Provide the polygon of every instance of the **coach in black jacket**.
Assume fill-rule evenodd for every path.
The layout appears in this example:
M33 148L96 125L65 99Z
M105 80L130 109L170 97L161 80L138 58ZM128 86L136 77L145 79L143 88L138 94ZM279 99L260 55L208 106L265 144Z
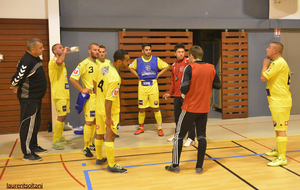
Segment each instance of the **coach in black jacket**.
M17 66L17 71L12 78L11 83L11 88L15 94L16 92L20 103L21 108L20 121L20 134L21 148L24 155L23 160L27 160L34 161L42 160L43 159L34 152L43 152L48 151L37 145L37 133L38 133L41 121L41 112L42 98L44 97L47 87L47 82L41 59L39 56L42 55L44 49L41 39L33 38L27 41L27 51L24 55L19 62Z

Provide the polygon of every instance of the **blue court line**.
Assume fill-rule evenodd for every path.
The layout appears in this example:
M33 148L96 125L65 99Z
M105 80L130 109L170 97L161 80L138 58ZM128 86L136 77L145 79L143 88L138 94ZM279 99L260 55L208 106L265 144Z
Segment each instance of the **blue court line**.
M84 169L84 173L86 181L87 188L88 190L92 190L93 189L91 183L89 175L89 172L96 171L106 170L106 168L100 168L102 169L85 170ZM221 159L236 158L247 157L254 156L258 156L265 155L265 153L260 153L262 154L251 154L247 155L231 156L226 157L208 158L203 160L216 160ZM147 164L141 165L123 166L124 168L141 167L148 166L170 164L173 162L164 162L162 163ZM198 160L186 160L184 161L180 161L180 163L191 162L196 161ZM300 150L296 150L292 151L286 151L286 153L299 152L300 152Z
M82 163L82 166L86 166L86 163Z

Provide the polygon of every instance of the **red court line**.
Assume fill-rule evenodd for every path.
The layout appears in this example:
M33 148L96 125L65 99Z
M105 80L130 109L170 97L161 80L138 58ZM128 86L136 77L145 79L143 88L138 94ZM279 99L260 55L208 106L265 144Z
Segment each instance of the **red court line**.
M60 155L60 156L62 163L63 166L68 174L77 182L82 186L85 188L85 185L84 185L73 176L69 171L65 165L63 161L62 155Z
M227 130L240 136L251 141L264 147L268 149L273 150L272 148L266 146L251 139L249 139L246 137L240 134L225 127L221 125L218 125L221 127ZM297 160L288 156L286 156L286 157L295 161L299 163L300 163L300 161Z
M0 182L2 178L6 169L6 165L7 166L10 159L7 159L5 166L2 171L0 177ZM18 140L18 138L17 138L10 153L9 158L10 158L13 152L15 147Z

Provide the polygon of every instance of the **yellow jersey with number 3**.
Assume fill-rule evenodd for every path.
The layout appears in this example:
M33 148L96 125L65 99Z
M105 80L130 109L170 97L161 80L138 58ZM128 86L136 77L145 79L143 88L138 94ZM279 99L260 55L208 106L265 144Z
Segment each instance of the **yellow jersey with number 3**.
M268 97L269 107L291 107L292 105L292 101L291 94L289 90L290 84L290 72L289 67L286 61L281 57L278 58L272 62L268 68L263 74L268 80L266 87L267 95Z
M120 104L119 91L121 83L121 79L118 72L114 66L110 63L104 63L100 65L98 73L95 79L96 85L97 83L96 98L96 113L102 115L106 115L105 108L105 100L109 100L113 102L112 103L111 114L119 114L120 110Z
M57 65L56 61L57 59L57 57L53 57L49 62L48 67L49 77L51 85L51 91L52 99L70 99L69 91L69 87L67 75L67 72L64 61L61 65Z
M70 77L78 81L81 77L82 86L83 88L87 88L93 90L93 81L97 73L99 65L99 63L93 61L88 58L86 58L86 59L79 63L78 65L72 73Z

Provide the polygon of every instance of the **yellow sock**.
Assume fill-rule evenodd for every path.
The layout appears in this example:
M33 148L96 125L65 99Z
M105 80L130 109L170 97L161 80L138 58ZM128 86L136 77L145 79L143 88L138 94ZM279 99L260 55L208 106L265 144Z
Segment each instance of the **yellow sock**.
M277 136L277 149L279 157L281 157L284 161L286 158L286 154L285 156L286 152L287 142L287 137Z
M108 163L109 166L112 167L115 165L115 159L114 152L115 154L114 149L115 151L114 146L114 142L105 142L105 149L107 157Z
M90 140L89 145L92 145L93 144L93 140L95 135L96 125L92 125L91 132L91 136Z
M95 139L95 145L97 157L98 160L101 160L103 158L102 154L103 140Z
M84 149L89 146L90 138L91 140L91 134L92 126L84 125Z
M61 136L60 134L60 140L62 138L63 130L64 130L65 122L62 122L61 133L60 132Z
M53 143L55 143L55 142L60 140L62 136L62 130L64 126L64 124L63 126L64 122L59 122L61 121L56 120L54 127Z
M159 110L158 112L154 112L155 118L158 124L158 129L162 129L161 125L162 121L162 118L161 113Z
M141 113L140 111L138 117L139 124L143 124L145 119L145 114L146 116L145 112Z

